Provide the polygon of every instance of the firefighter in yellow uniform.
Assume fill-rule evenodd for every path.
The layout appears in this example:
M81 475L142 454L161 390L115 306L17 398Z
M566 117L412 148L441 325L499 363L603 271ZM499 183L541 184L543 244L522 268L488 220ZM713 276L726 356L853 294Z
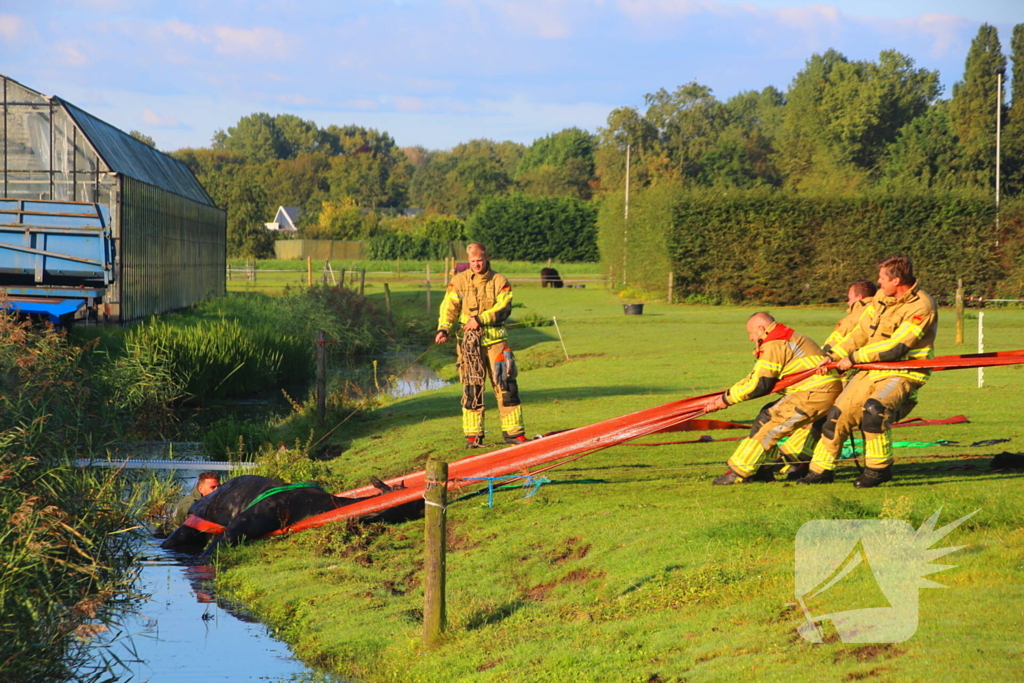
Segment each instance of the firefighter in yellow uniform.
M833 348L842 344L858 324L865 311L872 303L877 290L876 284L868 280L858 280L850 284L848 291L848 305L847 314L837 323L835 328L822 345L822 350L826 355Z
M504 325L512 310L512 289L506 278L490 269L490 263L485 247L478 242L467 246L469 269L454 276L441 303L435 343L447 342L451 328L457 320L461 326L458 348L458 363L464 390L462 401L463 431L469 448L482 447L484 430L484 383L489 378L497 399L502 430L505 442L514 444L526 441L514 357L506 342L507 335ZM472 369L477 366L481 369L479 374Z
M813 424L825 416L842 389L838 373L815 374L784 390L780 399L764 407L754 422L748 437L742 440L728 462L730 471L714 480L715 486L756 481L774 482L774 475L764 463L780 451L787 460L799 460L801 451L808 445ZM753 314L747 323L748 336L756 345L755 355L757 359L751 373L724 393L709 400L705 406L705 412L712 412L740 402L755 399L771 393L779 379L818 366L823 357L820 347L812 340L775 321L767 312ZM780 448L777 444L786 436L791 436Z
M929 379L930 371L917 369L858 371L829 412L813 457L809 474L797 483L804 484L831 483L834 479L834 469L843 444L858 424L864 434L866 468L854 483L857 488L871 488L892 479L893 455L890 425L908 414L916 403L916 391ZM857 363L929 359L934 357L933 347L937 328L937 309L932 297L920 289L908 256L893 256L879 264L879 292L845 341L830 349L821 366L838 359L837 369L844 372Z

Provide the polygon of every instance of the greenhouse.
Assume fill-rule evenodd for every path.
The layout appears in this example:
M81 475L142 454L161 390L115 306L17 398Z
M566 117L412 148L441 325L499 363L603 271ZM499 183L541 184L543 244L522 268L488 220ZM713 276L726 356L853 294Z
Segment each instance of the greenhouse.
M112 322L126 321L185 307L225 290L226 246L226 216L185 165L56 96L44 96L0 74L2 142L0 176L0 287L13 307L29 312L45 311L42 300L58 300L75 309L72 317L89 317Z

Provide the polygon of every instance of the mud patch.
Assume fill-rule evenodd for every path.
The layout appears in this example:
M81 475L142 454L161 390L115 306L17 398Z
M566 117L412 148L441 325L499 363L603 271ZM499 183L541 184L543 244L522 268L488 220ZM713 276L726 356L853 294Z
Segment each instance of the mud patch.
M546 557L551 564L559 564L569 560L580 559L586 557L592 546L588 543L584 544L579 537L570 537L562 542L557 546L546 554Z
M893 644L873 645L853 648L837 652L834 658L834 662L838 663L847 659L854 659L860 662L867 662L872 661L881 657L886 659L899 656L905 653L904 649L898 647Z

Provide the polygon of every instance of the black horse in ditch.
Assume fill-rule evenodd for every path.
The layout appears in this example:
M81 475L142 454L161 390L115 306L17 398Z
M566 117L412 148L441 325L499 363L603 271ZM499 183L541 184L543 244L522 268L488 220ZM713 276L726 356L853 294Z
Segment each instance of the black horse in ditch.
M232 546L251 540L257 539L309 517L367 499L331 495L315 483L290 484L257 475L242 475L229 480L212 493L196 501L189 510L190 517L161 544L162 548L184 552L199 553L213 537L204 554L211 554L221 544ZM422 514L423 505L421 501L392 509L373 517L373 521L402 521ZM384 493L393 490L375 478L371 478L375 486Z

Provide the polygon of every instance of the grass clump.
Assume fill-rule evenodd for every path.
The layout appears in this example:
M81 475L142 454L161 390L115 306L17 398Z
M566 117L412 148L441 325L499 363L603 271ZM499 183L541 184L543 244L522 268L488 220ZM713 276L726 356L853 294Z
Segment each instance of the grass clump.
M0 567L0 680L18 681L96 680L110 675L110 662L100 661L91 668L82 670L85 643L111 625L111 606L123 600L129 583L126 572L135 554L134 522L160 495L164 483L151 477L131 478L112 471L80 469L73 460L101 455L106 438L100 396L83 371L84 350L68 344L62 334L31 327L5 312L0 312Z

